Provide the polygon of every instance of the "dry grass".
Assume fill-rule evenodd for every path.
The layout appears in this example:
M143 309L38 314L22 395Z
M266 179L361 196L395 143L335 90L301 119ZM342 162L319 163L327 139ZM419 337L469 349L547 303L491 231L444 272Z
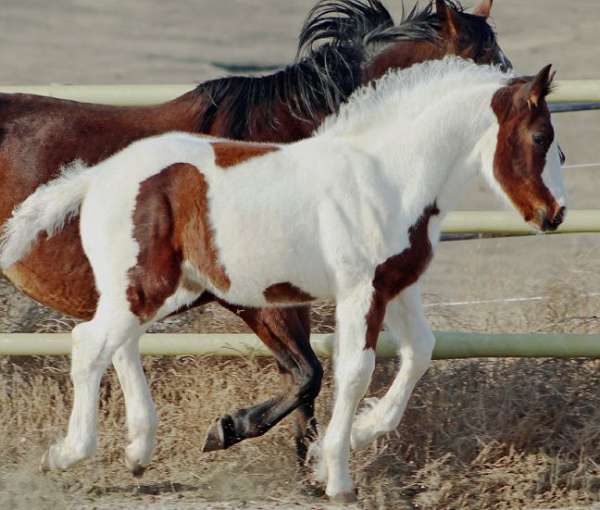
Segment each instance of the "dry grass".
M365 509L548 508L597 502L600 494L600 393L597 388L599 362L588 360L475 360L436 363L418 386L399 430L353 458L353 468L360 491L361 504ZM295 465L290 423L285 422L261 439L245 442L227 451L203 456L199 450L210 422L224 412L269 397L280 388L278 373L270 360L185 358L147 358L144 363L160 415L159 444L152 466L140 483L128 474L121 459L125 440L123 399L113 371L103 381L100 417L101 439L97 457L68 472L39 476L36 465L45 447L64 432L72 395L66 358L12 358L0 360L0 508L66 508L76 503L107 508L124 502L145 504L166 497L218 501L260 500L280 503L308 501L310 508L321 508L322 500L304 495L301 475ZM597 332L598 298L581 298L579 278L590 279L585 272L578 276L570 272L537 290L548 297L546 301L500 307L491 305L462 309L433 308L428 315L436 329ZM211 307L157 327L164 331L245 331L244 325L217 307ZM46 332L68 329L73 323L22 300L19 321ZM380 396L395 374L394 362L379 362L371 393ZM317 331L332 331L331 305L323 302L315 307L314 324ZM331 379L327 377L317 410L321 423L326 423L331 394ZM0 300L10 301L10 292L0 286ZM7 315L5 331L15 319Z
M552 506L596 501L600 487L599 452L600 397L596 388L598 362L537 360L437 362L419 385L400 429L368 450L355 455L354 467L365 508L518 508L536 505ZM198 450L211 419L232 408L269 396L279 380L270 363L253 360L211 360L187 357L170 360L150 358L144 362L160 412L159 446L153 464L139 486L126 472L120 457L125 443L123 401L113 372L102 385L101 439L98 457L69 472L44 476L36 475L36 465L44 447L64 431L71 399L67 359L12 359L3 361L0 391L0 451L1 465L0 508L29 508L84 499L179 492L212 500L277 498L292 501L301 497L301 478L294 465L289 426L284 424L263 438L244 443L226 452L202 456ZM379 395L394 373L394 364L386 361L377 370L374 393ZM320 399L319 417L324 421L331 392L329 380Z

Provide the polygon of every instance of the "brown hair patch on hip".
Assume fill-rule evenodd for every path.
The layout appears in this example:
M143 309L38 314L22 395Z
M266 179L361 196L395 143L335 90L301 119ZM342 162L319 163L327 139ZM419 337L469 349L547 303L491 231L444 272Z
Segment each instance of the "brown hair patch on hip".
M208 198L208 185L202 173L192 164L178 163L170 166L141 183L133 216L134 236L139 246L138 263L129 271L130 283L127 293L132 312L144 320L150 319L158 310L167 298L175 292L180 282L182 274L181 263L187 260L218 289L225 291L230 288L230 280L224 268L219 261L218 251L214 243L213 232L209 219Z

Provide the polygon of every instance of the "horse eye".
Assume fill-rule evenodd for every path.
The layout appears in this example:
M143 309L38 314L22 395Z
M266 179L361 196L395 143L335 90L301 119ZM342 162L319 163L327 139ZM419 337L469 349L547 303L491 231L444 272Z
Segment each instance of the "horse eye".
M532 137L533 143L537 145L544 146L546 143L546 138L544 135L540 134L533 134Z

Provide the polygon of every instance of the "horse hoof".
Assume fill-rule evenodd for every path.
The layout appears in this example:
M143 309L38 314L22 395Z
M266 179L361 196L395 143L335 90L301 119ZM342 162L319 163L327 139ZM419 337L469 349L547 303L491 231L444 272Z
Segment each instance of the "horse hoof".
M49 455L49 451L47 450L43 455L40 462L39 469L41 473L46 473L50 471Z
M352 491L350 492L337 494L332 496L328 496L330 501L335 504L343 505L347 505L357 503L358 499L356 491Z
M203 447L202 448L202 452L206 453L214 451L221 450L226 448L225 443L225 436L221 418L219 418L209 429L206 436Z
M135 478L140 478L144 475L147 468L147 466L144 466L138 462L131 462L126 456L125 461L125 463L128 469Z
M325 497L325 491L322 486L314 481L310 480L303 480L302 484L300 488L300 492L303 496L311 498L321 498Z
M141 478L145 474L146 468L146 467L141 465L137 465L130 470L132 474L135 478Z

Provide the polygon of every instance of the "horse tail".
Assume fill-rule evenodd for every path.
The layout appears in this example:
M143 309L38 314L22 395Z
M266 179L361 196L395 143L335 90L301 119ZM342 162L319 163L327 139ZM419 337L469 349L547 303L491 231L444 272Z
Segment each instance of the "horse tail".
M46 184L39 187L30 196L14 209L11 218L6 222L0 237L0 268L4 270L20 260L29 252L31 246L39 234L44 231L50 236L61 230L68 221L78 215L81 204L87 192L93 173L94 167L87 168L81 161L77 160L64 168L60 176Z

